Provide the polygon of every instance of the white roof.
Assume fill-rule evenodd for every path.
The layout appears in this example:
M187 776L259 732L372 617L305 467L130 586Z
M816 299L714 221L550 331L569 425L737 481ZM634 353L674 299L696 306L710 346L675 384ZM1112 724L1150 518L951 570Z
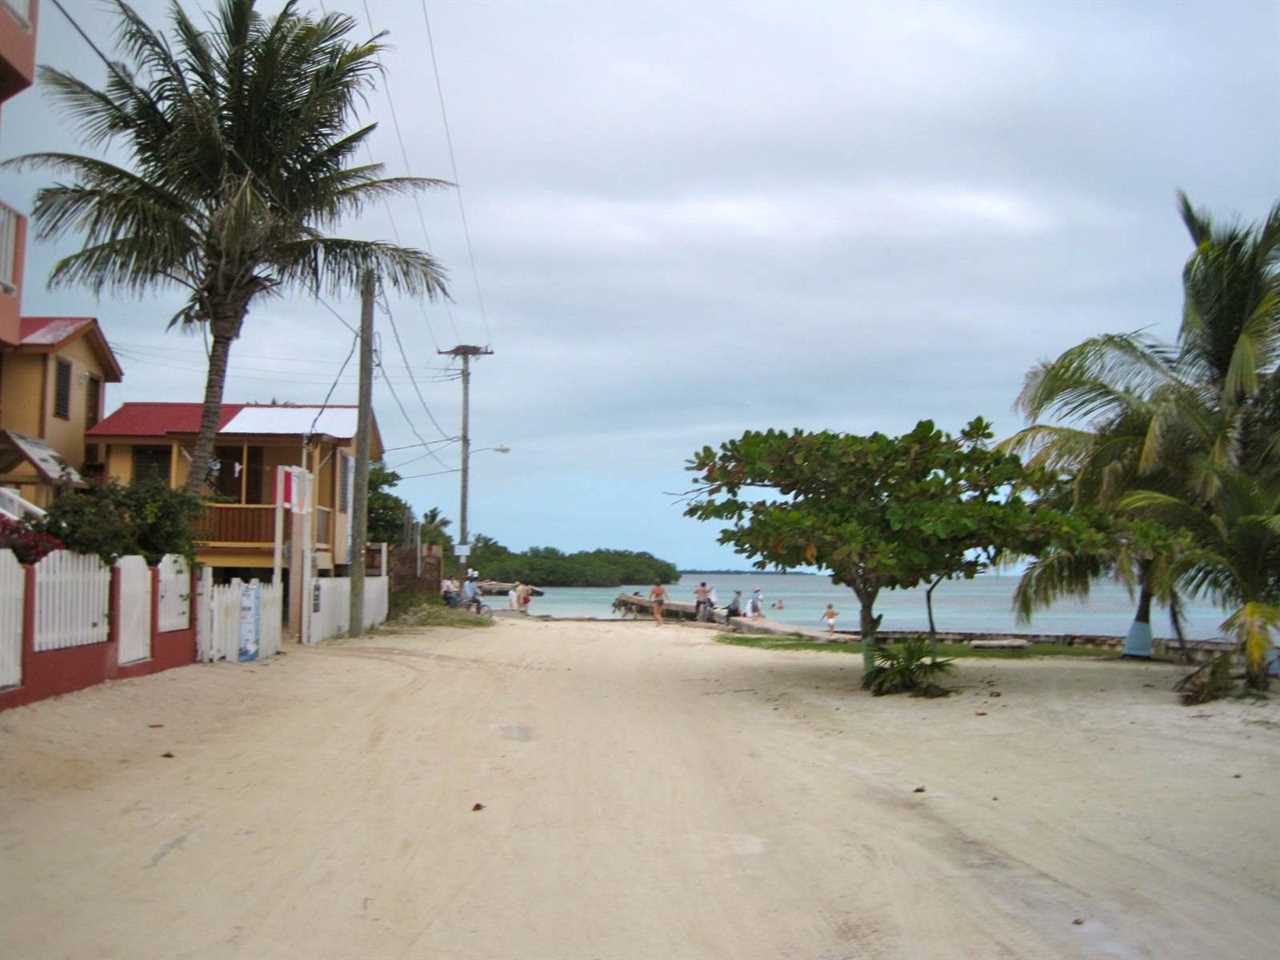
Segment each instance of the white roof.
M241 410L219 431L219 435L234 434L267 435L297 435L318 434L346 440L353 438L357 431L357 409L353 407L327 407L322 410L316 406L248 406Z

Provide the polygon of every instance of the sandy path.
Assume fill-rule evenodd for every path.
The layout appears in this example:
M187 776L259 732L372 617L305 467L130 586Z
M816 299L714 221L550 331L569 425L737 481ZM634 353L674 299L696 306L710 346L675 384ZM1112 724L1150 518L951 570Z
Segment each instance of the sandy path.
M0 956L7 958L399 958L525 960L736 958L1259 957L1280 941L1280 706L1230 703L1189 710L1173 704L1170 667L1059 661L965 663L957 681L963 692L940 702L868 697L857 691L858 659L822 654L780 654L721 646L694 628L523 622L482 632L436 631L291 652L266 666L200 666L115 684L0 715Z

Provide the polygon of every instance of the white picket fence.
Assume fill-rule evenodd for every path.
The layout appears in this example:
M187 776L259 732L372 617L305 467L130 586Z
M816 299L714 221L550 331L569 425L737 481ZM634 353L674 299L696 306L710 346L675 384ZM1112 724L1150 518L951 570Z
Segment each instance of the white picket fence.
M151 655L152 575L143 556L126 556L118 559L115 564L120 587L117 615L119 619L119 638L118 661L121 665L148 659Z
M0 550L0 689L21 684L22 674L22 639L25 581L25 575L19 562L9 549Z
M233 662L270 658L280 651L283 632L284 593L282 583L262 584L255 580L246 583L236 579L225 585L213 585L211 572L207 567L203 572L198 593L197 644L197 660L204 662L223 660Z
M190 572L186 561L182 556L169 554L162 557L158 565L159 617L158 629L162 632L188 629L190 625L190 593L191 585Z
M36 566L36 602L34 648L37 652L103 642L109 638L110 569L95 556L77 554L62 550L48 553Z
M313 581L311 602L312 606L308 643L313 644L348 633L350 612L350 578L318 578ZM364 627L368 629L384 622L387 618L389 597L389 577L382 576L365 578Z

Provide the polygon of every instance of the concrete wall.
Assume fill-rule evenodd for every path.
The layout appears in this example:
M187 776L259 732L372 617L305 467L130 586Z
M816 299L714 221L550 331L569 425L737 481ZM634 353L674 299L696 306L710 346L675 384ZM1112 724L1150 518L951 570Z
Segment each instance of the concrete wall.
M95 685L109 679L122 679L150 674L195 662L197 622L196 585L193 574L189 595L192 610L188 629L163 632L159 630L159 593L156 569L151 567L152 577L150 631L150 655L148 659L123 666L119 664L120 595L119 570L113 570L110 597L110 628L106 642L37 652L34 645L36 596L40 586L35 567L25 566L26 585L24 603L21 682L19 686L0 691L0 711Z

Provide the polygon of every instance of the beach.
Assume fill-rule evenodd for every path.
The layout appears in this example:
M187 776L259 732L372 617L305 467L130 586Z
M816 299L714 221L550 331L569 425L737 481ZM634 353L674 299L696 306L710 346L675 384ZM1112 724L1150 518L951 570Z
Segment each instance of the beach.
M266 663L199 665L91 689L0 713L0 955L16 958L420 958L434 960L637 960L671 958L1251 958L1270 954L1280 936L1280 836L1273 827L1280 777L1280 702L1227 701L1183 708L1169 688L1185 669L1158 663L1065 659L959 661L947 699L873 698L859 690L860 657L747 649L716 643L713 629L646 624L501 621L489 629L390 632L288 652Z

